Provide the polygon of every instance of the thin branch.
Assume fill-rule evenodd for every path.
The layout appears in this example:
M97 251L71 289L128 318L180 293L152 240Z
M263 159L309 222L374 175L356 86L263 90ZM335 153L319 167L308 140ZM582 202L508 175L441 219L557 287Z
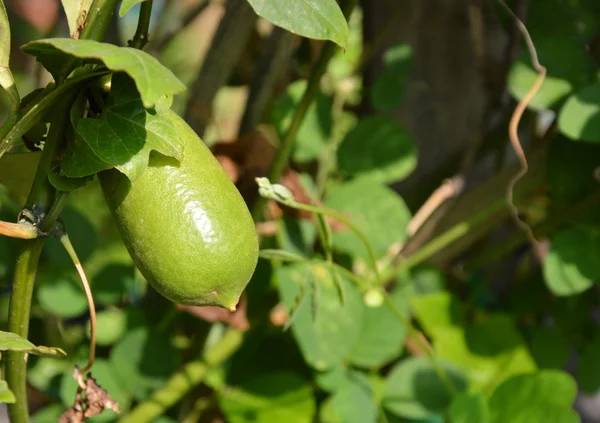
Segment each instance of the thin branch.
M33 239L38 238L40 234L38 230L35 226L30 223L26 221L15 223L0 221L0 235L1 235L13 238L24 239Z

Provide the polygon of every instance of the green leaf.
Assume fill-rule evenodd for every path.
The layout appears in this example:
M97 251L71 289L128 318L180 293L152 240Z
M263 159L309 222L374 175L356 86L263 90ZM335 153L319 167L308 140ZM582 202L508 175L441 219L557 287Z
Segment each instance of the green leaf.
M462 393L454 398L449 409L450 423L489 423L490 421L489 411L487 401L484 395L480 393Z
M600 254L600 234L588 229L576 227L571 227L562 230L552 236L550 249L543 263L543 273L548 288L555 294L561 296L575 295L588 289L600 278L600 262L598 258Z
M64 276L62 277L50 277L46 280L43 280L37 291L37 297L41 306L45 311L58 316L67 318L79 316L85 312L87 308L87 301L84 293L79 283L70 277Z
M162 114L152 110L144 109L132 80L123 73L113 75L111 92L106 108L98 118L87 118L79 120L76 127L76 140L68 146L62 164L62 170L65 175L72 178L87 176L103 170L115 167L124 174L133 182L145 171L152 150L181 161L184 153L178 128L174 124L169 112Z
M117 376L117 370L113 368L108 360L102 358L98 358L90 371L91 375L103 389L107 390L110 395L118 404L121 412L127 411L131 402L131 394L127 392ZM72 406L77 389L77 382L74 380L71 372L63 373L60 383L60 398L65 406ZM101 414L93 418L94 422L113 422L117 416L112 410L104 410Z
M582 89L570 97L562 108L559 115L558 124L560 131L574 141L583 141L596 143L600 143L600 81Z
M339 147L337 154L339 168L344 172L353 177L360 177L377 182L388 183L399 181L407 176L415 169L417 162L417 152L413 136L401 125L391 118L378 115L360 119L357 124L346 136Z
M408 44L398 44L388 49L384 54L383 58L385 67L374 83L371 92L371 101L374 108L378 111L385 112L390 111L398 107L402 103L405 85L413 68L413 48Z
M368 378L363 374L354 371L347 380L346 378L345 384L324 402L321 408L319 421L323 423L377 423L378 408Z
M66 58L77 58L85 62L102 62L106 67L115 72L125 72L133 79L143 102L145 108L151 108L164 99L185 90L185 85L176 78L171 71L162 65L154 57L140 50L127 47L118 47L110 44L87 40L55 38L34 41L22 46L23 51L34 56L53 74L57 72L64 63Z
M11 41L10 24L8 18L6 9L3 0L0 0L0 67L9 67L11 45Z
M24 205L29 194L40 158L42 152L29 152L27 153L7 153L0 157L0 184L6 186L11 196L17 204Z
M50 183L58 190L66 192L70 192L76 190L85 186L93 180L93 175L86 176L78 178L70 178L62 174L59 167L55 167L48 175L48 178Z
M337 391L346 385L352 373L342 363L325 371L314 371L315 382L319 388L327 392L332 393Z
M6 381L2 380L0 380L0 403L15 403L16 399L14 395L9 388Z
M360 294L351 282L342 277L347 300L342 305L334 282L326 265L314 264L310 270L320 287L321 300L317 319L313 320L313 306L307 301L298 311L292 326L292 332L307 363L319 370L324 370L337 366L348 353L357 340L360 334L360 327L355 323L361 320L364 308ZM292 305L305 281L307 266L303 264L294 264L280 267L274 272L278 282L278 288L281 299L288 308Z
M351 363L358 367L379 368L388 363L401 354L408 329L396 316L386 301L378 307L365 307L361 327L361 334L351 350L347 358ZM405 321L409 321L408 299L404 289L395 289L391 296L393 302L405 317Z
M130 9L137 4L148 0L123 0L120 7L119 12L119 16L122 17L129 12Z
M325 205L330 208L337 209L348 217L363 233L369 241L377 257L382 257L393 243L402 242L406 239L406 226L410 219L410 212L401 197L395 192L386 186L368 181L357 180L343 185L332 191L326 196ZM333 232L333 244L336 249L347 253L357 258L368 260L368 254L366 248L358 236L348 229Z
M331 135L332 127L332 99L319 92L315 100L309 107L297 133L293 154L293 159L297 162L307 162L316 159L325 147ZM299 80L289 85L284 93L275 103L272 110L270 119L276 129L280 139L284 137L290 125L294 114L307 87L307 81Z
M79 28L81 22L87 14L89 10L93 0L61 0L66 15L69 28L69 33L74 34Z
M12 332L8 332L0 331L0 351L14 351L25 352L40 356L53 357L57 357L66 356L66 354L63 350L59 348L40 346L36 346L27 340Z
M259 16L293 33L309 38L330 40L345 48L348 37L348 26L344 15L335 0L247 0Z
M541 65L546 66L548 73L540 90L532 100L529 107L536 109L552 109L560 105L567 95L591 81L593 76L594 67L589 55L586 51L584 43L569 37L546 35L535 40L536 47ZM531 67L529 55L525 51L513 65L508 76L508 85L512 95L521 100L530 89L537 77L537 72Z
M412 357L404 360L394 367L387 378L383 394L383 407L394 415L411 419L423 419L445 413L448 409L452 400L452 395L437 374L428 358L424 357ZM460 370L444 362L442 366L451 382L460 393L467 387L467 380Z
M244 382L241 385L224 389L218 394L219 404L229 423L246 423L250 421L254 423L271 423L275 422L298 423L312 423L316 409L316 405L312 390L307 382L295 374L287 371L261 375Z
M489 405L492 423L529 423L533 422L556 423L578 423L580 420L576 412L571 409L577 393L577 386L575 380L569 375L563 372L546 370L537 373L515 376L508 380L498 387L489 400Z
M110 263L99 271L98 275L93 278L93 290L95 299L99 304L106 305L114 305L120 303L127 294L127 289L128 283L134 278L135 272L133 265L129 265L116 263Z
M151 392L160 387L176 368L179 363L179 355L175 349L162 334L150 330L146 327L139 327L127 333L113 348L110 354L110 363L124 391L132 393L135 399L141 400L148 396Z
M567 341L558 328L534 328L533 335L531 341L531 352L539 369L562 369L566 365L570 352L570 346Z
M582 351L579 364L578 375L579 386L585 393L594 394L600 387L600 363L598 359L600 355L600 338L597 338Z

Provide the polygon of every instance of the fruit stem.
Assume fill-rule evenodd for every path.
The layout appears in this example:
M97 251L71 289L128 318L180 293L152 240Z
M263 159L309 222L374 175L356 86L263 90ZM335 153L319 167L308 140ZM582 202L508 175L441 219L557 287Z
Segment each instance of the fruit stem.
M141 49L145 46L149 39L149 27L152 8L153 0L147 0L141 4L140 9L137 28L133 38L129 43L131 48Z
M222 363L235 353L243 341L243 333L230 328L223 336L220 341L205 351L202 357L187 363L182 370L172 375L162 388L156 391L147 399L136 407L126 416L119 420L119 423L143 423L150 422L162 415L192 389L201 383L210 369Z
M280 145L275 158L268 173L268 179L273 183L278 183L279 179L289 160L295 143L297 134L306 115L309 108L315 99L318 93L322 76L326 73L328 63L338 50L338 45L329 41L324 45L315 65L311 70L306 89L296 109L289 127ZM252 215L255 221L259 220L266 202L265 198L259 196L255 201L252 210ZM343 0L340 5L346 19L348 19L358 0Z

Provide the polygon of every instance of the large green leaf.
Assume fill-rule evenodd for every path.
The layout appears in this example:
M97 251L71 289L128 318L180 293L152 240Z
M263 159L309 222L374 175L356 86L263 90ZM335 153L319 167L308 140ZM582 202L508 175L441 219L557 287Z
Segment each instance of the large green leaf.
M391 189L383 185L365 180L357 180L343 185L328 194L325 201L326 206L340 211L348 217L363 233L369 241L377 257L382 257L393 243L402 242L406 239L406 226L410 219L410 212L401 197ZM368 256L366 248L358 236L347 228L343 230L334 232L333 242L336 249L350 254L356 258L367 260Z
M306 162L316 159L325 147L327 142L331 135L332 127L332 99L319 92L315 101L311 104L301 124L296 137L293 154L293 159L298 162ZM305 91L308 83L304 80L299 80L289 85L284 94L274 103L270 118L276 129L281 140L289 129L292 118Z
M580 387L585 393L594 394L600 387L600 362L598 358L600 355L600 338L596 338L593 342L586 347L582 352L579 364L579 368L578 379Z
M411 419L422 419L443 414L448 410L452 400L452 395L437 374L428 358L424 357L412 357L401 361L388 375L383 394L383 407L394 415ZM467 385L466 379L460 370L447 364L442 365L450 381L459 392L463 391Z
M582 89L570 97L562 108L559 115L558 123L560 131L574 141L582 141L600 143L600 81Z
M151 108L164 99L185 90L185 85L175 77L173 73L149 54L137 49L126 47L118 47L110 44L97 42L92 40L83 40L56 38L54 39L44 39L31 42L22 47L23 51L34 56L53 74L59 72L67 58L75 58L85 62L97 63L99 61L112 71L126 73L134 80L145 108Z
M83 18L88 12L93 0L61 0L64 9L68 24L69 28L69 32L72 34L78 30L79 24Z
M417 165L417 152L413 136L401 125L392 118L376 115L359 120L357 124L345 137L338 149L338 166L344 172L354 177L361 177L379 182L388 183L399 181L409 175Z
M67 177L80 177L93 174L99 171L115 167L133 181L144 172L148 164L150 152L154 150L162 154L181 160L184 153L179 132L168 113L159 113L152 109L148 110L144 108L132 80L123 73L113 75L112 87L107 107L98 118L87 118L79 120L76 127L76 141L67 147L61 169Z
M487 401L484 395L480 393L463 393L454 398L449 409L450 423L490 423L489 411Z
M367 377L363 374L355 372L346 380L344 385L325 401L322 406L320 412L320 423L373 423L377 422L378 407L374 397L374 394Z
M60 356L65 356L66 354L63 350L59 348L40 346L36 346L27 340L14 333L10 332L0 331L0 351L15 351L31 353L35 355L51 357Z
M564 296L573 295L589 289L600 277L600 240L600 235L593 231L586 228L571 227L562 230L552 236L550 249L543 263L543 271L546 284L554 294Z
M577 391L577 384L571 376L563 372L547 370L532 374L516 376L508 380L496 389L489 401L490 412L492 423L530 423L534 422L555 423L578 423L580 419L572 407Z
M323 265L308 266L300 263L295 263L291 265L279 267L275 274L277 278L280 297L288 309L294 303L301 289L302 284L308 284L308 276L313 277L319 286L320 296L316 313L312 301L304 301L296 315L291 328L300 349L307 363L319 370L331 368L338 364L348 353L360 336L360 326L356 323L361 321L364 307L361 297L354 285L346 279L341 277L346 301L341 305L339 294L328 268Z
M343 14L335 0L247 0L258 15L278 26L305 37L317 39L325 39L333 41L342 47L346 46L348 35L348 25Z
M312 423L316 408L316 402L311 388L307 382L295 374L286 371L257 376L235 387L229 387L219 392L219 404L229 423L271 423L275 422L304 423Z
M175 369L179 363L179 354L164 335L150 330L146 327L139 327L127 333L125 337L110 351L110 363L124 391L132 393L135 399L141 400L153 391L163 385L164 382Z
M122 17L129 12L129 10L137 4L148 0L123 0L120 7L119 12L119 16Z
M0 403L15 403L16 399L14 395L10 390L5 380L0 380Z
M68 276L63 276L59 277L51 274L43 278L37 291L37 298L42 308L47 312L54 315L66 318L79 316L85 312L87 308L87 300L79 282L72 277Z
M389 304L385 302L377 307L365 307L361 327L361 335L350 351L347 359L353 364L360 367L375 368L381 367L400 355L402 351L404 342L408 329L394 313ZM408 298L406 291L401 289L396 289L391 295L393 303L405 316L405 321L409 321Z
M446 290L429 294L411 298L411 304L413 311L421 326L425 332L435 339L439 334L443 334L446 330L451 330L464 325L465 321L464 313L458 300Z

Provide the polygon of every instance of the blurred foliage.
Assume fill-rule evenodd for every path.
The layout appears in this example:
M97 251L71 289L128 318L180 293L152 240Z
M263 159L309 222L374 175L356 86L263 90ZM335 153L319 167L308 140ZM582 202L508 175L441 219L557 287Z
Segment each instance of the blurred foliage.
M250 1L258 13L293 32L346 45L335 54L296 137L289 169L282 182L299 201L338 210L362 232L370 246L346 226L329 220L331 239L313 214L270 203L262 247L294 253L299 262L261 259L238 312L250 323L242 344L227 361L209 370L200 386L187 386L175 406L167 408L155 422L209 422L219 418L232 423L304 422L345 423L472 423L579 422L573 408L577 390L592 394L600 390L600 346L598 281L600 277L600 225L598 205L598 166L600 159L600 87L599 72L600 8L595 0L531 0L526 22L548 76L526 115L533 129L523 134L531 144L542 144L543 178L537 190L543 201L521 197L518 202L542 243L540 251L531 248L513 225L507 231L503 217L491 222L487 235L442 264L432 259L435 251L407 266L424 248L404 258L396 253L412 238L407 226L415 214L394 187L413 172L423 154L410 127L392 113L401 106L419 65L413 45L397 44L383 51L377 75L369 84L362 72L366 41L362 29L363 10L357 9L347 25L333 1L317 12L321 27L306 26L307 2L284 2L294 13L271 2ZM150 396L219 341L233 317L214 316L207 310L183 310L158 295L138 273L120 239L96 180L73 192L61 217L91 282L97 309L97 359L91 373L118 403L123 415L152 400ZM85 364L89 350L89 318L86 299L70 259L58 241L50 238L42 254L34 289L30 335L31 344L63 348L68 357L30 357L27 364L34 423L54 422L72 403L76 387L72 366ZM261 19L252 34L247 51L215 101L215 109L205 139L212 147L232 148L228 158L234 163L241 193L268 169L268 150L283 140L307 86L311 68L322 44L295 36L291 53L262 118L259 134L236 134L252 85L264 75L252 75L272 29ZM211 2L155 1L148 50L189 88L174 98L173 109L182 115L222 11ZM30 188L37 155L20 144L0 160L0 220L14 221ZM47 31L14 2L7 2L14 47L45 37L67 37L75 21L60 14ZM6 330L11 282L21 242L0 236L0 330ZM13 47L10 66L22 95L46 84L51 77L34 58ZM513 101L522 99L537 76L523 47L506 74L506 89ZM124 2L109 35L110 42L124 44L134 33L140 0ZM63 47L51 43L35 51L62 50L44 62L50 68L70 56L121 62L129 58ZM145 66L128 71L148 104L158 101L162 67L154 62L154 75L133 75ZM368 303L368 288L377 280L369 259L370 247L382 274L389 275L388 300L380 304ZM487 156L479 158L508 167L490 135L483 140ZM481 202L456 221L463 224L493 205ZM89 421L112 422L119 418L110 410ZM496 14L508 32L513 24L500 7ZM8 389L0 380L0 403L12 400ZM9 101L0 97L0 118L8 116ZM496 258L492 264L470 267L488 254ZM262 149L250 146L251 135L262 138ZM589 205L575 216L568 215L581 204ZM78 2L64 2L69 12Z

